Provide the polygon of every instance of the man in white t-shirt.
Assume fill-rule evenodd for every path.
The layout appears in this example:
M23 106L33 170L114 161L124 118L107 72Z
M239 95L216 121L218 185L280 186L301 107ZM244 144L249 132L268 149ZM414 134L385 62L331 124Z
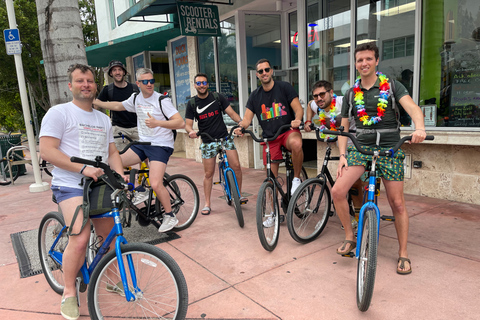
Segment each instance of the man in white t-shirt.
M64 217L66 225L70 226L77 207L83 203L83 187L79 185L84 176L93 178L95 181L104 173L102 169L71 162L70 157L74 156L94 160L96 156L102 156L102 160L109 163L116 172L123 173L123 164L114 143L112 128L109 117L91 107L97 91L97 86L94 80L94 71L90 66L75 64L68 69L69 87L73 95L73 101L63 104L57 105L49 109L43 120L40 135L40 149L41 157L55 166L52 172L53 176L51 188ZM80 316L76 295L75 279L85 259L86 249L90 234L90 227L82 229L83 215L81 209L70 232L72 233L62 259L65 285L62 298L61 309L62 316L67 319L76 319ZM92 221L99 239L106 239L114 224L113 219L96 219Z
M103 102L97 99L94 102L95 106L116 111L121 111L125 110L137 113L137 124L139 136L141 142L150 142L152 145L134 145L121 156L124 166L130 166L139 163L148 158L149 162L149 177L150 183L165 210L162 224L158 231L161 232L167 232L173 228L178 224L178 220L172 211L171 207L169 194L163 184L163 179L169 158L173 152L174 144L174 138L172 130L184 128L185 124L184 120L173 105L170 98L161 99L161 109L159 100L162 95L154 91L154 86L155 80L153 75L153 71L147 68L141 68L136 71L137 84L141 92L138 94L133 94L126 100L122 102Z

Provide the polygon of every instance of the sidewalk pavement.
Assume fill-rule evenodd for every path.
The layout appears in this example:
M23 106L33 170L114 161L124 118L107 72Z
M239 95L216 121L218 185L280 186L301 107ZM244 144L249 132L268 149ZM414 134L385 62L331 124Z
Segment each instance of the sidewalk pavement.
M286 225L282 223L278 247L272 252L265 251L259 242L255 220L255 208L258 189L264 178L264 171L243 168L244 192L252 194L247 205L242 206L245 219L245 228L239 228L233 209L218 197L224 195L218 184L213 187L211 215L205 216L199 214L191 227L178 233L182 238L156 245L170 254L180 266L185 276L189 291L188 319L402 319L479 319L480 291L480 251L477 246L480 242L480 206L410 195L405 195L410 217L409 254L413 267L413 273L404 277L395 273L398 247L393 222L381 222L377 275L371 308L363 314L356 307L356 260L338 256L335 251L344 239L338 217L332 217L320 237L311 243L303 245L294 241L290 236ZM51 192L29 193L29 185L34 182L31 166L27 175L20 177L14 185L0 187L0 293L0 319L60 319L60 296L50 289L43 274L21 279L17 262L10 239L10 234L37 228L43 215L57 208L51 201ZM168 173L184 173L197 183L203 208L203 166L194 160L172 157L168 166ZM85 293L82 293L81 319L89 319ZM391 212L383 195L379 205L384 215Z

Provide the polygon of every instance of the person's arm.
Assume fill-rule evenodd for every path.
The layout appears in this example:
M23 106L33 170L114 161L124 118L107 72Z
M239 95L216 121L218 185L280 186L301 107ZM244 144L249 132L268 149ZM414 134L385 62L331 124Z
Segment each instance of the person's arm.
M105 102L98 99L95 99L93 103L95 107L96 106L105 109L116 111L124 111L126 110L122 102Z
M59 149L60 143L60 139L48 136L42 136L40 139L40 154L43 160L47 161L59 168L73 172L81 173L85 176L92 177L96 182L98 177L103 174L103 169L86 166L84 169L84 165L79 163L74 163L70 161L70 158Z
M193 131L193 123L194 123L193 119L190 119L186 118L185 121L185 129L189 136L189 137L193 139L198 138L197 134L196 133L194 129Z
M298 97L296 97L291 101L290 105L292 108L295 114L295 121L294 119L291 123L292 128L298 128L300 125L302 121L304 113L303 111L303 107L301 105Z
M179 113L177 112L171 116L169 120L158 120L156 119L148 113L147 114L149 118L145 119L145 124L150 128L161 127L174 130L179 129L183 129L185 126L185 122Z
M423 113L420 108L413 100L409 95L405 95L398 101L409 115L415 125L415 130L412 134L412 138L411 143L419 143L425 140L426 134L424 122L424 118Z
M307 109L307 113L304 130L307 132L310 132L311 130L310 126L312 123L312 119L314 115L314 113L310 106L310 104L314 101L312 100L308 102Z
M129 177L126 175L124 175L124 170L122 161L118 151L115 145L115 143L111 142L113 143L109 143L108 152L109 150L108 164L109 162L110 167L123 177L123 178L127 183Z
M249 127L253 119L254 114L251 110L247 108L245 111L244 118L240 122L238 125L241 127L241 128L240 128L235 129L234 134L237 135L244 135L241 133L241 129L242 128L243 128L246 129Z
M345 170L348 170L348 165L346 157L346 153L347 147L348 138L344 136L338 136L338 145L340 153L340 157L338 166L337 171L337 178L341 176L342 176L342 171L345 166ZM341 125L342 126L348 130L349 126L349 119L347 118L342 118Z
M225 114L226 112L228 116L229 115L230 118L238 124L239 123L242 121L241 117L237 114L231 106L230 104L225 110Z

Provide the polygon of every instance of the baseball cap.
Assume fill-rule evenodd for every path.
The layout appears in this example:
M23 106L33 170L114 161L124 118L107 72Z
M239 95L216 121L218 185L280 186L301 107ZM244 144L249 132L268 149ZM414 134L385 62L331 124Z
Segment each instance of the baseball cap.
M115 60L111 60L113 61L110 61L108 69L108 75L111 76L112 76L111 73L112 68L117 67L117 66L122 68L124 71L126 75L127 73L127 71L125 67L121 61Z

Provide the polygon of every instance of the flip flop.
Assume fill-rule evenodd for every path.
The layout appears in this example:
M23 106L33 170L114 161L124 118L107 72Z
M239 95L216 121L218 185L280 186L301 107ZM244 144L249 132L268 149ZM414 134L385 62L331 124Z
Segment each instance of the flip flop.
M340 250L345 250L348 243L349 245L350 243L350 249L347 251L339 251L337 248L337 254L342 255L346 255L355 249L356 245L356 242L349 240L344 240L343 243L342 248L341 246Z
M406 275L411 273L412 271L412 265L410 259L402 257L399 257L397 262L397 273L402 275ZM410 266L410 269L406 270L404 270L405 268L405 262L408 262ZM398 265L399 261L400 263L400 265Z
M204 215L209 215L211 211L211 208L207 206L206 206L201 210L201 214Z

